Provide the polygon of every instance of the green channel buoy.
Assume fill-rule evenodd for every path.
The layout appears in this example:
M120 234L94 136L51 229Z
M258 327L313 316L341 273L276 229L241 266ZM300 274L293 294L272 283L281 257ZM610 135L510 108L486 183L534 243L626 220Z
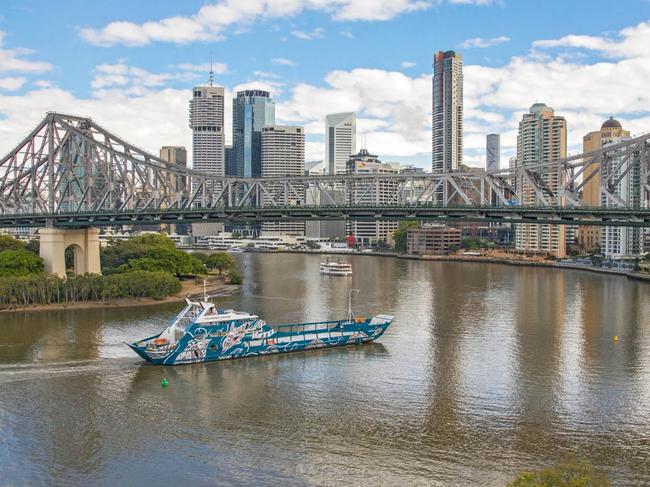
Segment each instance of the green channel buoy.
M164 377L161 381L161 385L164 389L165 388L169 386L169 382L168 382L167 378Z

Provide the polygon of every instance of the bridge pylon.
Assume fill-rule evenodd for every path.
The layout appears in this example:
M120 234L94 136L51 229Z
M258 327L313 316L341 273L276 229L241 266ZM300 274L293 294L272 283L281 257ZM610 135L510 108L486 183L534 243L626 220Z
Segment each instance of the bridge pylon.
M43 228L38 230L40 241L40 255L43 259L46 273L66 278L65 250L70 246L74 251L74 274L78 275L87 273L94 274L101 274L99 233L99 229L90 227L81 229Z

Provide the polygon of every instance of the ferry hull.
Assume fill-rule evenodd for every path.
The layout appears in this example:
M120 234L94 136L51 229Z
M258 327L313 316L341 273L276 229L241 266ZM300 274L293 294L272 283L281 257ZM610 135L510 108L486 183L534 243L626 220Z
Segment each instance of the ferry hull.
M274 333L258 337L247 334L235 326L224 333L214 334L197 332L184 336L170 351L162 352L148 350L143 343L155 337L128 344L137 354L150 363L160 365L180 365L283 353L295 352L362 344L376 340L384 333L392 321L392 317L370 319L360 322L330 322L302 325L308 328L302 333L282 333L283 325L279 325ZM284 325L286 327L294 327L297 325Z

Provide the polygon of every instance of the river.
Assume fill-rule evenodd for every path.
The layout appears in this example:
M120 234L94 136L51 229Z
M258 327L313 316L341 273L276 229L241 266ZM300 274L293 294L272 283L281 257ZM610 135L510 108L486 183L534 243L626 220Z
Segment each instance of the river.
M614 486L650 484L650 284L579 271L486 264L414 261L366 256L353 256L356 315L385 312L396 315L393 324L378 342L361 346L168 368L147 366L122 343L154 334L179 310L177 305L0 314L0 485L345 485L504 485L521 471L557 463L573 452L607 472ZM246 282L239 293L214 300L221 306L256 312L270 323L338 318L346 315L349 278L319 275L320 256L296 254L240 254L236 256ZM167 389L159 385L164 374L171 383Z

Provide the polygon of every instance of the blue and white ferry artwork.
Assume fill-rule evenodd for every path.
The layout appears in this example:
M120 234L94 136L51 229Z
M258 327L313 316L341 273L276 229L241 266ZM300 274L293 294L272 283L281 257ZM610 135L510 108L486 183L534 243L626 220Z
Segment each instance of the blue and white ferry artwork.
M341 320L270 326L257 316L232 310L217 309L213 303L205 301L195 302L186 299L186 306L162 333L128 344L130 348L148 362L163 365L178 365L279 353L292 352L365 343L380 338L392 321L394 316L381 314L370 318L355 318L350 312L347 319Z

